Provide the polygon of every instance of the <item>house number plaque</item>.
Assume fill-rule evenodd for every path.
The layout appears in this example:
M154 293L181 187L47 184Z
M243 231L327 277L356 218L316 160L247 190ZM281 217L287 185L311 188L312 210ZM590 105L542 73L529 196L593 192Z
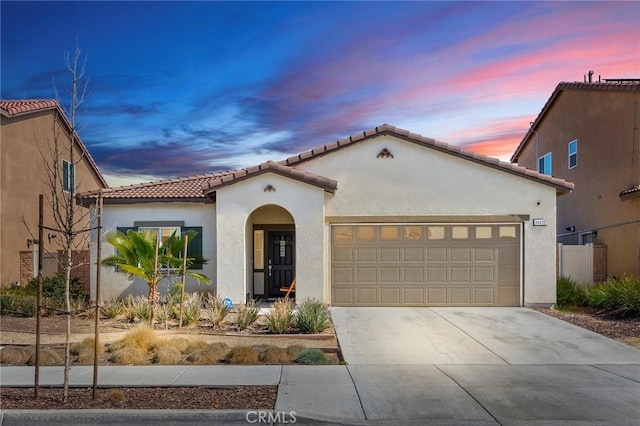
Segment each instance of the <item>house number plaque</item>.
M543 218L534 218L533 221L533 226L547 226L547 220Z

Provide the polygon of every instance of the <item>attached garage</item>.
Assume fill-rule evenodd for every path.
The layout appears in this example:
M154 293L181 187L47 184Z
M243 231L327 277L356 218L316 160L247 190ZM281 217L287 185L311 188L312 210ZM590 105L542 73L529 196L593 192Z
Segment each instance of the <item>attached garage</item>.
M385 224L336 224L331 226L331 267L332 305L340 306L519 306L521 302L521 223L435 224L408 223L404 224L389 223Z

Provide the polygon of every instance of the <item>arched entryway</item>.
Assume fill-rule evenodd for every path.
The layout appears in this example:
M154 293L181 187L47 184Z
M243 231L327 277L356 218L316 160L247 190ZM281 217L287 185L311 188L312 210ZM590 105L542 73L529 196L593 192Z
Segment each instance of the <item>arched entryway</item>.
M247 237L252 241L247 241L247 266L249 270L247 274L250 280L249 290L253 298L273 299L283 297L286 293L285 289L290 287L296 276L296 247L295 224L293 217L288 211L280 206L271 204L262 206L253 211L247 221Z

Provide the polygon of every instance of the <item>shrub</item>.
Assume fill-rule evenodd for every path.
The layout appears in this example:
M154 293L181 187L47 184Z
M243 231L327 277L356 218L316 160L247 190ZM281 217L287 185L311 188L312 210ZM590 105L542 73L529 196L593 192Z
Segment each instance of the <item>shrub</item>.
M121 339L113 343L112 350L116 351L123 348L134 348L139 350L143 353L146 353L158 345L158 338L155 332L151 328L146 325L141 325L136 327Z
M297 345L292 345L288 347L286 349L288 356L294 359L297 357L300 352L306 349L304 345L295 344Z
M36 297L34 294L30 294L25 288L14 288L2 287L0 290L0 314L5 315L15 315L31 317L35 316L36 312Z
M568 306L584 306L587 301L587 296L586 289L582 287L575 281L569 277L560 277L557 281L557 305L561 307Z
M94 356L95 339L92 337L88 337L81 342L73 343L70 348L70 354L77 356L76 362L79 364L86 365L93 364ZM99 344L98 349L98 354L104 353L104 346Z
M0 364L5 365L24 365L30 356L30 352L21 347L13 346L8 346L0 349Z
M111 300L106 300L108 301L103 301L101 306L100 311L103 317L107 319L113 319L117 318L123 314L125 310L125 306L121 301Z
M144 364L146 360L147 353L139 349L141 348L126 346L128 347L123 347L114 351L109 358L111 362L120 365L137 365Z
M177 349L171 346L160 346L156 351L151 359L152 363L163 365L173 365L178 364L182 360L182 356L181 352Z
M258 361L258 356L257 352L254 348L247 346L238 346L231 349L228 359L229 364L256 364Z
M229 312L229 308L224 304L220 296L216 296L209 294L205 301L205 315L210 325L214 328L218 328L222 326L226 317Z
M322 350L313 348L309 348L301 351L295 359L297 363L305 365L324 365L329 363L326 356Z
M175 348L181 352L182 353L186 353L186 351L190 344L189 340L183 337L174 337L167 340L164 340L159 343L161 345L171 346Z
M603 310L607 314L612 316L629 317L640 315L640 278L632 276L626 275L620 278L610 278L604 283L594 285L587 290L587 298L589 306Z
M306 334L314 334L321 333L325 330L330 327L330 317L329 308L315 299L306 299L299 308L296 320L296 325L300 332Z
M146 297L142 296L129 296L123 303L124 309L123 316L128 322L135 323L143 321L148 322L151 316L151 305Z
M43 277L42 282L42 293L44 297L50 298L55 302L62 304L64 304L65 279L64 275L58 274L52 277ZM77 278L71 278L69 290L70 299L75 300L80 299L84 301L86 297L84 294ZM34 295L37 295L38 281L36 277L27 284L26 288L28 292Z
M41 348L40 353L40 357L39 361L41 366L51 366L60 365L63 363L62 359L58 353L52 349L48 348ZM29 357L26 363L27 365L31 366L35 365L35 350Z
M242 305L238 307L237 315L236 320L237 327L241 330L245 330L253 324L257 320L259 313L260 307L251 299L246 305Z
M289 357L286 349L274 346L269 346L260 352L258 357L259 361L269 364L283 364L289 362Z
M271 310L266 317L266 323L268 330L272 333L280 334L285 333L291 329L293 325L295 317L294 316L294 306L292 301L288 297L283 299L279 299L275 301Z
M215 364L227 358L230 353L230 349L228 345L224 343L219 343L217 342L209 345L205 345L203 348L193 351L187 358L188 361L194 364L204 365Z
M183 316L182 321L183 325L189 326L197 323L200 318L200 312L202 305L202 296L197 293L193 293L186 296L183 302Z

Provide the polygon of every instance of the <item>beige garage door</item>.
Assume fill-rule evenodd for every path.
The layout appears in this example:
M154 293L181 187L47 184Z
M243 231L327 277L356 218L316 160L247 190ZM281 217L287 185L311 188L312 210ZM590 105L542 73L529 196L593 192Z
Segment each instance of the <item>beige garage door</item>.
M428 224L346 225L331 225L332 241L331 251L332 265L332 305L337 306L398 306L402 305L419 306L518 306L520 302L520 224L464 224L436 225Z

